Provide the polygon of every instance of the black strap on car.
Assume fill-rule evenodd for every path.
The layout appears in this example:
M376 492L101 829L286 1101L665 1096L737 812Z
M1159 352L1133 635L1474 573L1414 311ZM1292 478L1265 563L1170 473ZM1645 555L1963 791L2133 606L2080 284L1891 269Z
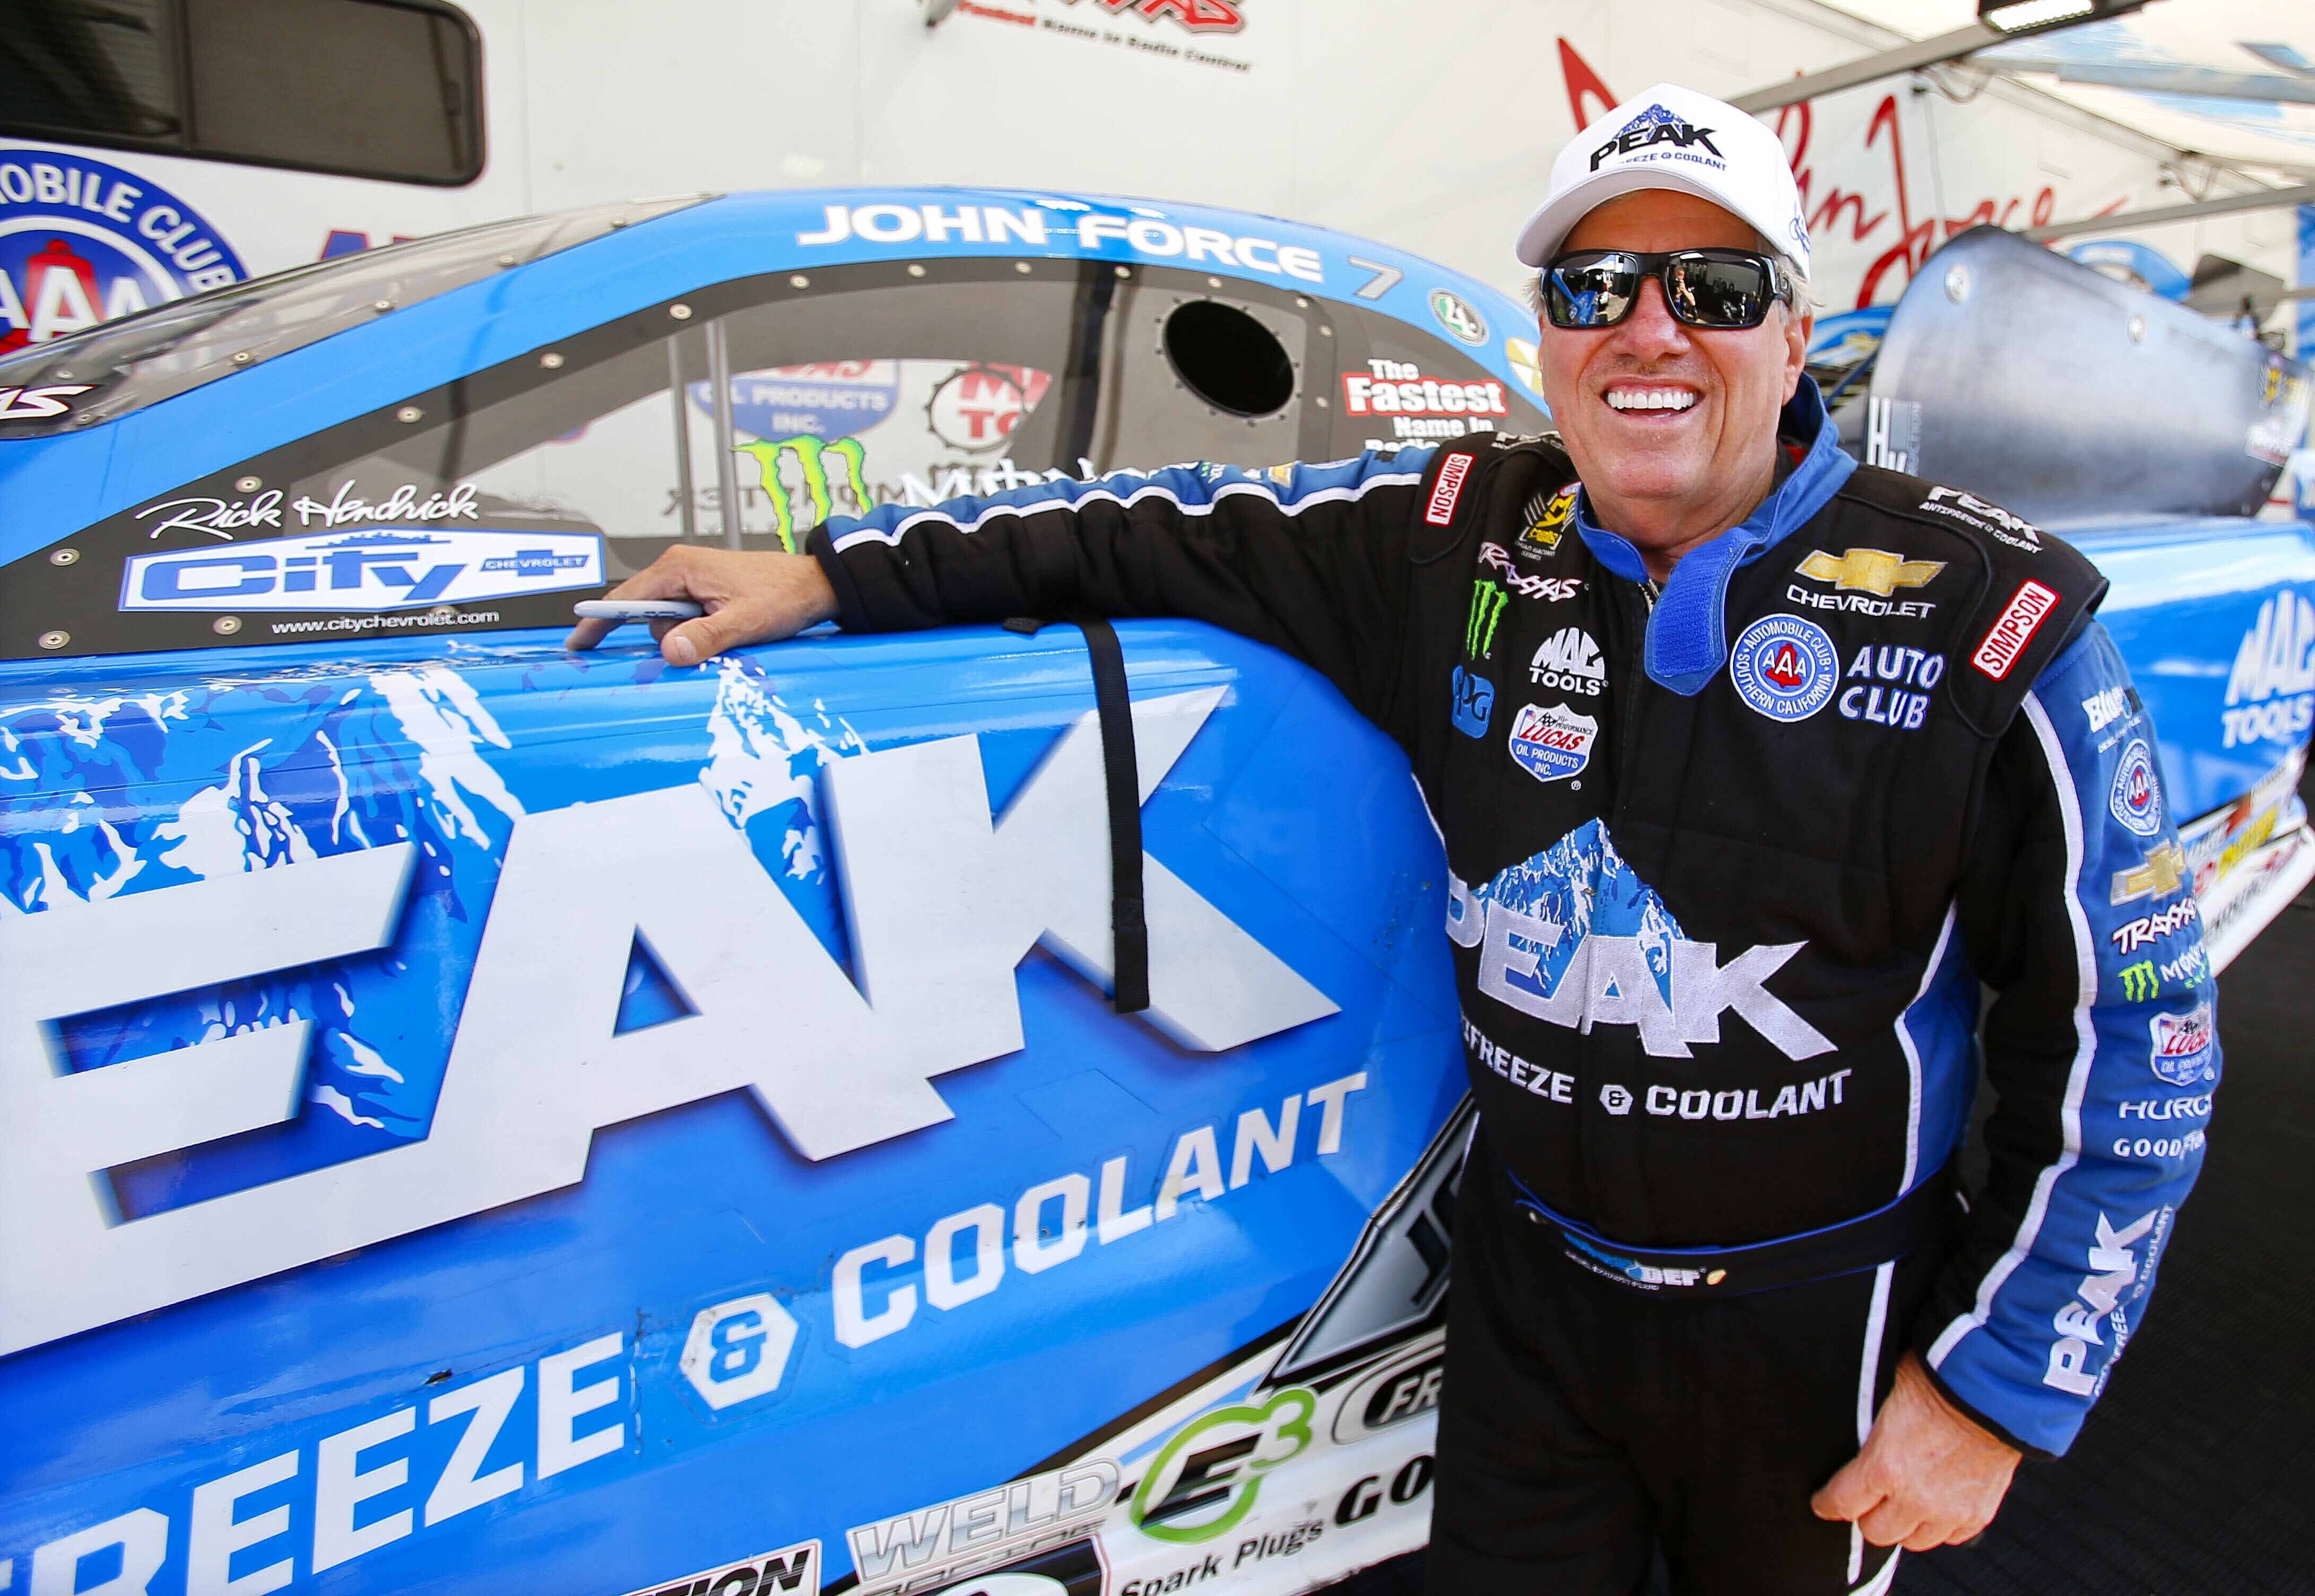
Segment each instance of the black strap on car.
M1113 1007L1120 1015L1140 1012L1149 1008L1149 940L1146 918L1139 773L1127 678L1121 643L1108 620L1087 615L1069 618L1084 634L1093 676L1104 768L1113 878ZM1005 620L1006 630L1032 636L1049 623L1031 616Z

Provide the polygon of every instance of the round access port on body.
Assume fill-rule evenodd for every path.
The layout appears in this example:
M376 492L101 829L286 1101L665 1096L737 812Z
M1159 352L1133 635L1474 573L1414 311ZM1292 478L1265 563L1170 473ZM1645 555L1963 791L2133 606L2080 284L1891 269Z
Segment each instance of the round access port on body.
M1288 404L1294 392L1295 374L1289 353L1272 329L1237 307L1211 300L1196 300L1181 305L1167 316L1163 333L1164 349L1177 375L1194 394L1215 408L1239 416L1255 417L1271 415Z

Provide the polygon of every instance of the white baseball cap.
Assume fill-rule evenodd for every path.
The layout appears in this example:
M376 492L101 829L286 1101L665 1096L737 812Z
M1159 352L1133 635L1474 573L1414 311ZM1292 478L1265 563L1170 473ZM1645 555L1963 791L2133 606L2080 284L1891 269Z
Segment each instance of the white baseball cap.
M1806 279L1810 264L1810 244L1801 200L1780 139L1764 124L1731 105L1678 85L1662 83L1617 106L1578 133L1553 162L1549 196L1522 227L1516 244L1518 259L1530 267L1541 267L1561 250L1564 240L1585 214L1610 199L1646 188L1689 192L1725 208L1753 226Z

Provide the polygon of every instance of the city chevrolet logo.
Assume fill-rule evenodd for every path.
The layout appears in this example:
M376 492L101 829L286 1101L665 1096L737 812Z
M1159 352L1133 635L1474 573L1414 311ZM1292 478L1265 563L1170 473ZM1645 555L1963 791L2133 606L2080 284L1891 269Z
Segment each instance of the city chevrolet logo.
M1796 568L1798 574L1832 585L1838 590L1864 592L1880 598L1890 598L1898 588L1923 588L1945 568L1943 562L1906 560L1897 554L1871 548L1850 548L1838 558L1824 551L1813 552Z
M2184 882L2187 864L2182 846L2174 841L2162 844L2149 854L2141 866L2114 873L2110 902L2119 905L2147 898L2160 898L2176 892Z

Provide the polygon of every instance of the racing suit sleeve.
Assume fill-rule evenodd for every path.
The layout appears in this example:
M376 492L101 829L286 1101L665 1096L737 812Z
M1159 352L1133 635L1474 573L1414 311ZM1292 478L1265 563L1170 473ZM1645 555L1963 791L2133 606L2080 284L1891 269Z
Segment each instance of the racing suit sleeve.
M1039 483L984 499L962 498L927 510L888 505L856 520L834 519L814 533L810 545L838 595L841 625L854 630L896 630L1032 616L1056 618L1087 610L1113 616L1174 616L1207 621L1291 652L1326 676L1362 714L1406 742L1409 730L1392 700L1409 593L1408 539L1416 519L1415 493L1434 451L1422 447L1337 462L1251 471L1234 466L1193 466Z
M1916 1346L1945 1393L1992 1430L2029 1452L2059 1455L2070 1446L2146 1306L2161 1252L2200 1166L2220 1054L2197 906L2155 766L2155 734L2106 628L2092 620L2037 679L1996 751L1956 912L1971 965L1996 994L1982 1027L1986 1074L1996 1097L1986 1131L1991 1166L1959 1246L1916 1325Z

